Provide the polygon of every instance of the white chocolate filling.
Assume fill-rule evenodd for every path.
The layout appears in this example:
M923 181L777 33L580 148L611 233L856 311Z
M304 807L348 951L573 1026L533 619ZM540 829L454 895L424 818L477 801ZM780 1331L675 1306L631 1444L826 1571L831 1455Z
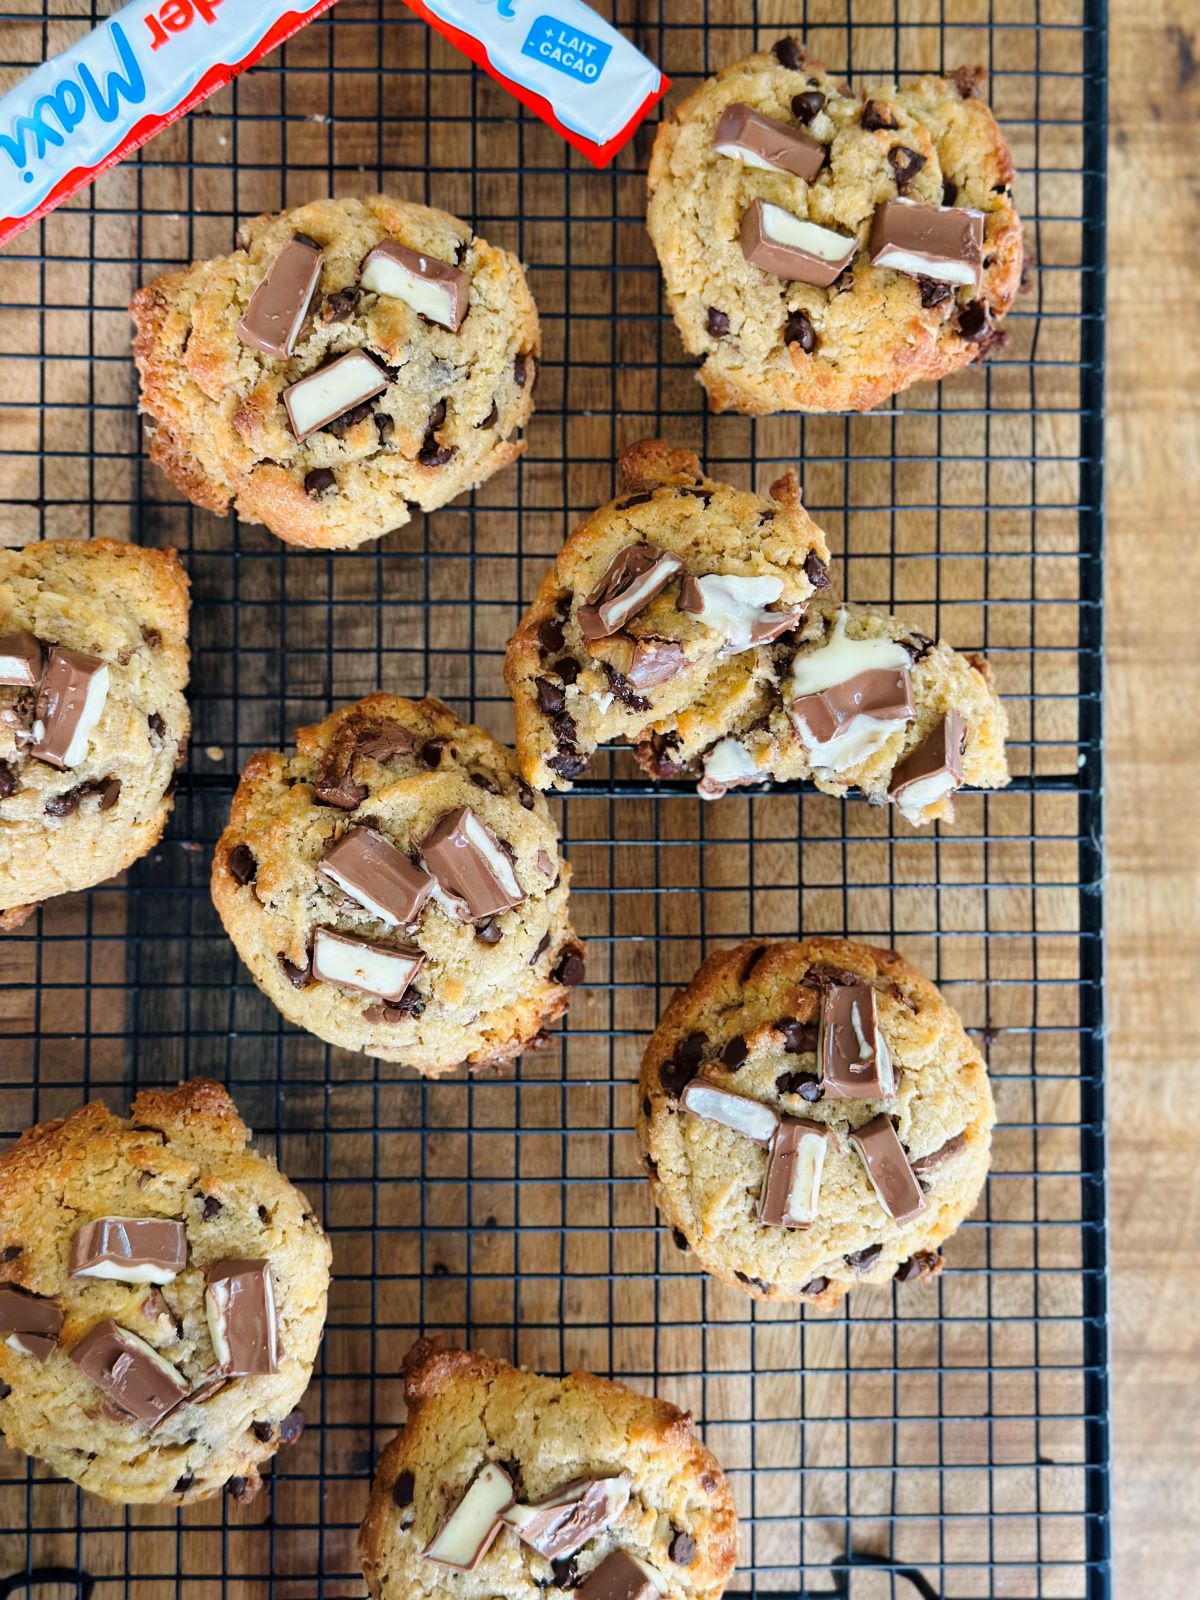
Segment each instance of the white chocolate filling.
M694 1079L684 1089L680 1103L684 1109L706 1120L728 1128L761 1144L769 1144L778 1126L778 1116L773 1108L743 1096L736 1095Z

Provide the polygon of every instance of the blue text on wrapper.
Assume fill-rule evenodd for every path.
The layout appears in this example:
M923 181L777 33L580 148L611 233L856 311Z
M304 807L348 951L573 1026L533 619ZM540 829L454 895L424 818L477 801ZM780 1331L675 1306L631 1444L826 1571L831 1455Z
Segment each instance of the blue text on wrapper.
M29 166L30 156L40 162L51 148L61 148L89 112L108 124L117 120L122 96L136 107L146 98L146 83L136 55L119 23L111 22L109 30L120 66L107 74L105 86L100 86L87 63L82 61L60 79L49 93L36 99L28 114L16 116L8 130L0 130L0 153L12 161L28 184L35 180Z
M541 14L535 19L521 48L523 54L543 63L580 82L593 83L598 80L611 53L612 46L549 15Z

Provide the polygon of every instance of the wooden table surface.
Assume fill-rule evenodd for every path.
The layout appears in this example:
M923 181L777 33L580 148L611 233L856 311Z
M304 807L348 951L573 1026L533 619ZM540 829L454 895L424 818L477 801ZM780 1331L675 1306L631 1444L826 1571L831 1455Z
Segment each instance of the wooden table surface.
M1107 708L1108 982L1115 1457L1114 1506L1118 1595L1177 1600L1196 1594L1200 1567L1200 1182L1186 1094L1199 1080L1197 1037L1200 1033L1200 803L1196 755L1200 732L1200 636L1194 601L1200 593L1200 545L1192 525L1200 477L1200 326L1195 259L1198 208L1195 157L1200 95L1195 8L1119 0L1112 13L1111 92L1107 617L1109 676ZM1152 255L1145 253L1146 225L1152 217L1157 238ZM1164 693L1169 710L1162 720L1149 713Z

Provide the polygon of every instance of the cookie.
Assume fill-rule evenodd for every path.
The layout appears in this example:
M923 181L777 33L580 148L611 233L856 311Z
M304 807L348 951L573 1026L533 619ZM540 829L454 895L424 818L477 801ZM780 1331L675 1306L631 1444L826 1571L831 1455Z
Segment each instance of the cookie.
M167 275L138 290L130 306L152 458L195 505L262 523L289 544L341 549L373 539L479 485L523 453L518 434L529 419L540 344L537 313L519 260L475 235L468 224L447 213L385 196L322 201L246 224L234 254Z
M658 1210L705 1270L755 1298L835 1306L855 1284L930 1277L942 1269L938 1247L973 1209L987 1175L994 1109L984 1062L958 1017L934 985L894 952L827 937L794 942L751 941L712 955L665 1012L643 1055L637 1128Z
M160 839L170 811L173 781L191 726L184 691L188 673L188 581L174 550L154 550L98 538L89 542L49 541L0 552L0 929L14 929L43 901L106 881L148 852Z
M756 685L770 670L778 641L794 628L812 594L828 587L828 552L823 535L802 507L796 473L786 473L764 497L705 477L695 456L650 439L628 447L618 459L619 494L570 535L508 646L504 674L514 701L518 752L524 777L537 788L567 789L600 743L637 741L652 724L664 733L691 723L696 705L720 704L731 721L756 694Z
M552 1380L466 1350L444 1349L422 1339L404 1361L407 1422L380 1459L358 1545L371 1600L425 1600L451 1593L463 1600L530 1600L568 1590L585 1600L718 1599L737 1560L737 1522L731 1493L717 1461L695 1438L689 1417L668 1403L583 1372Z
M583 980L583 954L568 921L569 867L559 857L557 836L543 798L517 776L511 754L481 729L461 723L441 702L375 694L297 732L295 757L264 751L244 771L214 860L211 891L223 923L260 989L289 1020L328 1042L439 1076L459 1064L494 1065L515 1057L567 1008L569 987Z
M322 1337L331 1248L307 1202L269 1160L249 1147L250 1134L223 1088L198 1078L171 1091L143 1090L124 1120L98 1102L28 1131L0 1157L0 1426L9 1444L45 1461L53 1472L114 1503L184 1504L210 1497L226 1486L241 1500L257 1492L260 1467L304 1429L299 1405Z
M865 411L921 380L935 380L986 356L1001 337L1000 325L1019 289L1023 270L1022 227L1012 202L1013 167L1005 137L978 92L986 75L980 68L851 91L787 37L711 77L660 122L650 163L648 226L664 275L667 297L686 350L704 358L699 374L713 410L745 413Z

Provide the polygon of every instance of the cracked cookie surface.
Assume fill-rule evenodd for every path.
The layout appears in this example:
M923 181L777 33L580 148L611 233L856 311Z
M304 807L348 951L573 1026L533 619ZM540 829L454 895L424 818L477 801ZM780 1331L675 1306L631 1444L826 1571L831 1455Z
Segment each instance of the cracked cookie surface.
M570 986L583 980L582 949L568 921L569 866L559 856L558 838L543 798L518 777L511 754L481 729L463 723L442 703L377 694L330 714L322 723L298 730L294 757L267 751L253 757L242 776L213 864L212 893L218 912L256 984L289 1020L331 1043L438 1075L464 1062L479 1066L506 1062L535 1040L543 1027L566 1011ZM404 871L427 877L419 848L440 821L465 807L488 829L515 874L518 902L485 917L463 915L437 883L409 918L390 924L317 871L327 856L354 829L368 829L405 858ZM418 954L422 962L409 986L395 1002L313 976L313 952L319 929Z
M0 552L0 636L27 634L40 642L44 662L53 645L84 654L106 666L108 687L101 712L79 759L63 770L31 754L45 701L38 686L0 686L0 928L14 929L44 900L105 881L148 852L160 839L171 808L170 789L191 725L184 693L188 674L188 582L176 553L99 539L88 542L49 541Z
M115 1502L182 1504L211 1497L227 1484L242 1499L254 1494L262 1465L304 1428L297 1406L308 1383L324 1325L331 1248L307 1202L270 1160L249 1147L250 1134L223 1088L200 1078L170 1091L146 1089L135 1097L127 1120L95 1102L28 1131L0 1157L0 1285L58 1301L64 1314L57 1344L44 1362L0 1339L0 1428L10 1442L90 1492ZM230 1257L268 1260L278 1329L277 1371L230 1378L214 1390L209 1387L216 1358L204 1307L206 1267ZM108 1318L136 1334L176 1368L197 1397L176 1406L152 1430L122 1414L69 1356L86 1334ZM186 1267L162 1286L69 1276L72 1238L81 1224L100 1217L181 1219L187 1235Z
M670 305L687 351L705 358L699 374L713 410L760 414L789 410L817 412L870 409L917 381L938 379L987 354L1020 286L1023 267L1022 226L1012 203L1013 168L1006 140L979 92L985 73L966 67L946 78L925 76L897 86L873 83L855 95L791 38L729 66L685 99L659 125L649 169L648 227L660 260ZM957 288L871 263L866 246L877 207L900 196L929 204L968 207L984 212L983 270L978 286ZM783 279L747 262L740 243L741 219L757 199L858 241L852 262L829 288ZM829 151L814 181L729 158L713 149L714 132L725 108L740 103L816 138Z
M151 457L196 505L263 524L286 542L322 548L350 547L410 522L413 511L439 508L517 459L524 447L517 435L529 418L540 346L537 313L520 262L447 213L383 195L362 199L317 201L280 215L258 217L243 228L237 252L160 278L136 292L131 305ZM299 234L324 251L319 285L290 357L272 356L239 340L237 329L251 296L285 245ZM455 266L469 277L466 314L456 331L420 316L403 299L361 289L358 270L372 249L388 239ZM351 351L367 351L388 383L384 392L298 442L280 396L287 387Z
M716 1459L697 1441L688 1416L667 1403L583 1372L552 1380L473 1352L442 1348L422 1339L404 1361L407 1423L381 1457L360 1535L360 1552L371 1600L432 1600L452 1592L462 1600L530 1600L578 1587L613 1550L622 1549L647 1562L664 1578L667 1600L719 1600L737 1559L737 1525L732 1496ZM568 1561L553 1564L505 1527L472 1573L449 1570L421 1554L439 1525L486 1461L504 1465L519 1496L532 1502L577 1479L627 1473L631 1479L629 1500L617 1517Z
M985 1064L957 1015L932 983L894 952L837 939L813 938L798 942L751 941L712 955L670 1003L646 1049L641 1072L637 1131L662 1219L683 1237L700 1267L755 1298L835 1306L855 1284L934 1276L942 1268L937 1248L973 1209L987 1175L994 1110ZM769 1155L754 1139L684 1109L680 1096L694 1078L788 1117L809 1120L833 1131L824 1153L815 1218L808 1226L776 1226L760 1221L759 1208ZM894 1093L882 1099L835 1098L823 1086L819 1052L822 996L832 982L869 984L895 1077ZM883 1112L892 1122L923 1191L923 1209L905 1221L896 1221L884 1208L849 1137Z

